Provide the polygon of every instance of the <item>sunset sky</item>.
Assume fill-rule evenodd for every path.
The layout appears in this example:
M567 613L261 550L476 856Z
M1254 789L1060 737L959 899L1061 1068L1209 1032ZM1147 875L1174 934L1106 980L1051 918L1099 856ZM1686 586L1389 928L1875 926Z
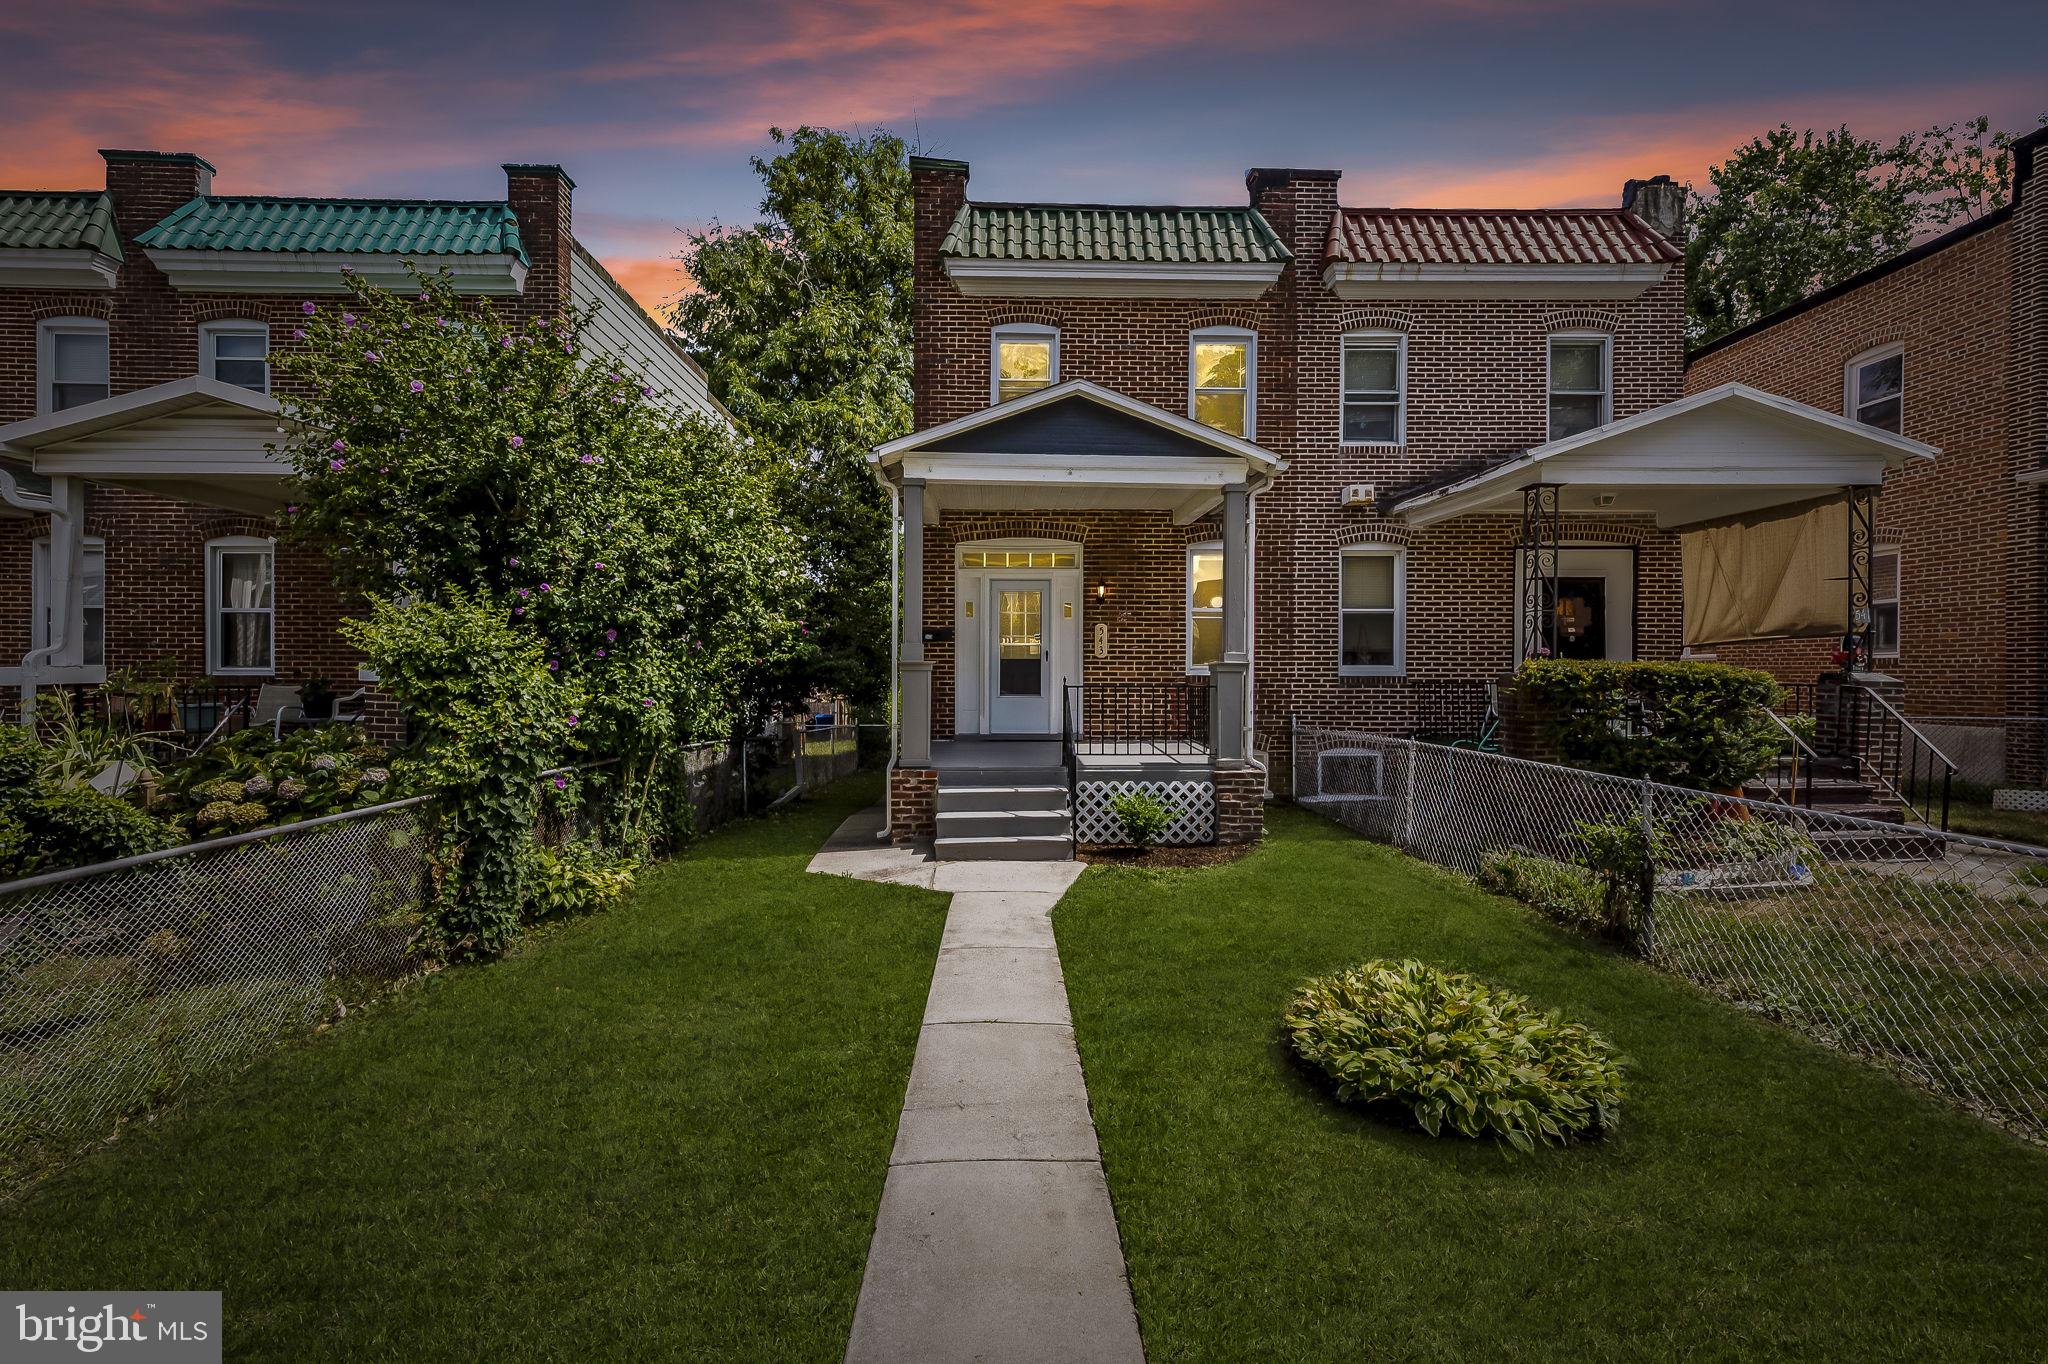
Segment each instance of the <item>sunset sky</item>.
M772 125L889 126L931 153L969 160L980 197L1239 202L1248 165L1336 166L1345 203L1467 206L1611 203L1630 174L1698 178L1735 143L1782 120L1882 135L1983 113L2022 131L2048 110L2048 5L1983 3L1592 3L1528 0L1316 4L1285 0L1020 0L691 3L293 4L285 0L0 0L0 188L81 188L101 184L100 146L197 151L218 166L217 191L493 198L503 194L500 161L560 161L577 180L577 233L652 307L680 289L677 227L750 220L759 193L746 163Z

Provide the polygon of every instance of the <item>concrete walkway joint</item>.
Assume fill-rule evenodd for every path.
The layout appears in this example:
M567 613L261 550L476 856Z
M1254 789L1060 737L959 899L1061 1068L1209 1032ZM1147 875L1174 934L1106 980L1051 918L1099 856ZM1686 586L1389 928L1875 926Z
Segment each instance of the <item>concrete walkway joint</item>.
M1084 1364L1143 1364L1142 1347L1074 1038L1049 912L1083 869L1074 862L935 863L925 852L880 846L881 814L876 808L846 820L808 870L951 892L951 901L846 1356L849 1364L1074 1361Z

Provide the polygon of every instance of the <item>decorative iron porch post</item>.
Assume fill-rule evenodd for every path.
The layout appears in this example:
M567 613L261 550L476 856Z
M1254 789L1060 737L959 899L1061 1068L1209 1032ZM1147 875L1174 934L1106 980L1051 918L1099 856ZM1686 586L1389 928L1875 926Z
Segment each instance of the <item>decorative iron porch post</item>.
M1540 482L1524 490L1523 522L1519 547L1522 559L1522 653L1524 658L1555 656L1557 633L1556 613L1562 534L1560 486Z
M1870 630L1872 617L1871 550L1873 535L1875 488L1868 485L1847 487L1847 555L1848 629L1841 646L1847 655L1846 668L1851 673L1867 671L1870 665Z

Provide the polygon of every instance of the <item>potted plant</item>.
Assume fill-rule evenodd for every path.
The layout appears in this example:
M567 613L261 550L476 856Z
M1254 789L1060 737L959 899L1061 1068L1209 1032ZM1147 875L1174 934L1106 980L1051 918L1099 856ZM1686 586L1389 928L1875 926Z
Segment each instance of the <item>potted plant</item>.
M307 681L298 691L304 716L309 720L332 720L336 697L328 678L316 677Z

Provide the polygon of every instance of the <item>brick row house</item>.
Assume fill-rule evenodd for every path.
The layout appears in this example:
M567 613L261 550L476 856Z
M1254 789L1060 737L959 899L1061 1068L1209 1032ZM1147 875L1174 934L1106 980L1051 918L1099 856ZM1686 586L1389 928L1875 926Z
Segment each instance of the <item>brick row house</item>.
M1255 839L1266 792L1287 789L1289 720L1378 732L1477 732L1488 686L1527 656L1677 659L1686 643L1686 533L1864 500L1888 472L1933 458L1932 446L1738 383L1685 392L1681 188L1665 177L1628 183L1618 208L1512 211L1341 207L1335 171L1253 169L1245 203L1207 207L973 201L965 163L915 157L915 428L871 456L899 509L903 578L896 664L900 704L888 819L895 837L937 836L942 857L1054 855L1115 832L1105 804L1118 791L1152 790L1177 810L1171 842Z
M1909 465L1885 481L1874 522L1873 667L1897 683L1907 712L1968 779L1989 786L2043 787L2043 731L2048 728L2048 584L2044 584L2043 499L2048 480L2048 193L2032 182L2048 133L2037 132L2016 144L2013 199L1987 214L1694 351L1687 362L1685 386L1696 393L1735 380L1941 447L1939 467ZM1830 666L1830 641L1758 641L1718 646L1715 657L1769 669L1789 683L1807 683Z
M292 687L319 676L343 693L358 687L358 663L335 631L345 608L324 555L273 539L289 471L265 449L282 431L271 358L290 346L303 300L339 293L344 268L392 288L409 283L405 262L449 271L460 289L522 319L593 308L585 344L634 364L673 404L719 414L700 370L572 236L572 180L556 165L507 165L503 200L336 199L212 194L213 166L191 153L107 151L104 189L0 192L0 687L99 683L113 670L173 660L180 679L227 688Z

